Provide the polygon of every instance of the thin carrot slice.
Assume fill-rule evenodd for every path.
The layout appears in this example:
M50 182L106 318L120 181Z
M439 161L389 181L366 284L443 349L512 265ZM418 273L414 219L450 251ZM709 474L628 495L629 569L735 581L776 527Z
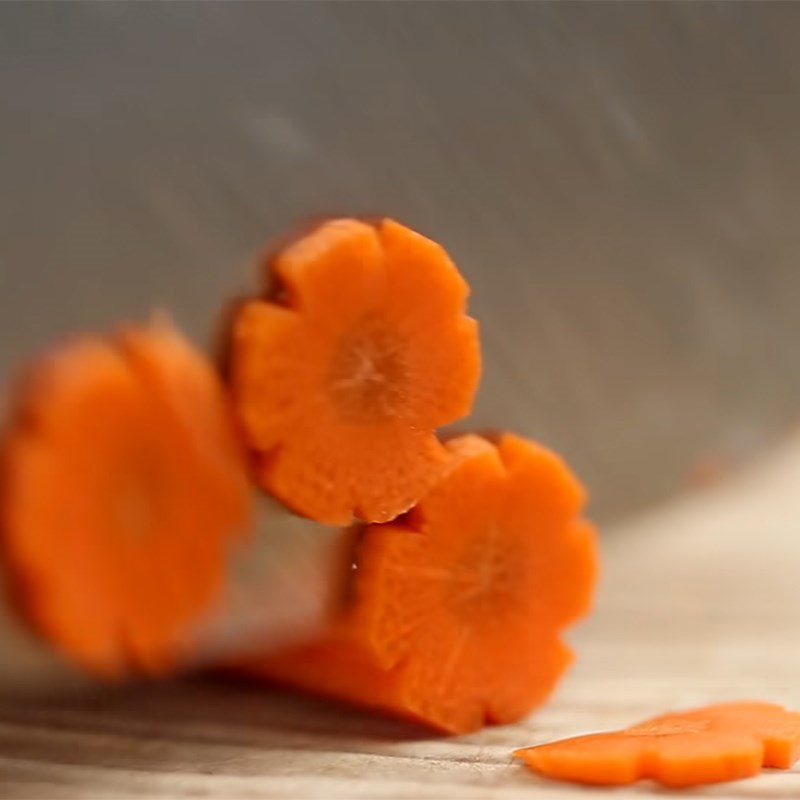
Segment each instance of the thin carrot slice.
M373 225L350 218L328 222L279 253L265 265L279 288L269 298L246 301L234 316L227 360L236 410L247 441L255 455L260 486L299 513L326 524L346 525L355 517L371 522L389 521L412 506L440 477L449 459L433 430L468 414L481 372L477 326L465 313L468 286L441 246L388 219Z
M496 444L469 434L446 444L452 459L446 476L399 522L369 525L357 546L351 608L319 641L248 664L245 672L414 720L448 733L472 731L486 724L516 721L547 698L572 657L560 636L563 629L587 612L597 569L593 527L580 518L584 492L563 463L546 449L512 435L502 435Z
M175 666L184 633L213 600L223 580L228 545L246 532L250 500L244 461L233 430L222 387L210 363L164 321L145 327L125 329L112 337L85 336L65 344L31 365L16 394L2 452L2 523L0 537L14 584L14 597L30 624L68 657L94 673L114 677L129 671L161 674Z
M800 714L770 703L746 701L720 704L685 712L668 714L651 719L621 731L581 736L516 751L515 755L535 771L549 777L590 784L611 785L627 784L649 777L671 788L735 780L757 774L762 767L789 768L800 756Z

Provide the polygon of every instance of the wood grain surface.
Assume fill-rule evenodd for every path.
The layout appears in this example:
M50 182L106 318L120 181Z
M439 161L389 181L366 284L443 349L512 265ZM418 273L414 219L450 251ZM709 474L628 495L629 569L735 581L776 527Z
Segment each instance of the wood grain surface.
M551 703L523 723L455 739L437 738L422 730L311 699L280 694L257 686L202 680L45 702L3 702L0 706L0 798L21 798L287 798L475 798L553 798L608 796L602 791L539 780L509 759L513 748L554 738L623 725L658 712L728 699L761 698L800 708L800 601L800 442L799 438L751 471L631 523L604 539L604 576L595 615L572 636L579 660ZM748 798L755 800L794 800L800 796L800 772L770 772L752 780L680 793L685 797ZM663 791L643 783L614 794L625 798L663 796Z

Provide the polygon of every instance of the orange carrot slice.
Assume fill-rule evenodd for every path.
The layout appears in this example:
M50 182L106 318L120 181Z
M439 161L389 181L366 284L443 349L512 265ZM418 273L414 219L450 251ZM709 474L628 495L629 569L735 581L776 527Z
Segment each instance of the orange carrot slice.
M613 785L628 784L648 777L670 787L678 787L735 780L757 774L762 767L789 768L800 756L800 714L769 703L748 701L720 704L685 712L668 714L651 719L621 731L582 736L516 751L515 755L535 771L552 778L592 784Z
M432 431L469 413L479 377L480 365L477 324L464 313L469 288L441 246L388 219L372 225L351 218L330 221L280 252L266 264L279 288L270 298L244 302L233 318L228 364L235 404L247 442L257 457L257 476L262 487L294 510L319 522L346 526L354 516L367 521L385 522L410 508L441 475L449 457Z
M596 559L593 528L579 517L585 495L562 461L544 448L509 434L500 437L496 445L471 434L448 442L451 462L446 476L399 522L369 525L356 549L351 608L321 640L245 666L248 673L405 717L453 734L471 731L486 723L505 723L519 719L548 697L572 657L561 639L561 630L587 612L595 579Z
M94 673L115 677L129 670L158 674L172 668L183 633L215 597L223 579L228 545L245 532L250 502L243 456L236 441L221 385L210 363L187 343L174 328L162 321L143 328L129 328L109 338L87 336L71 341L33 364L17 390L2 452L2 522L0 536L20 609L34 627L66 655Z

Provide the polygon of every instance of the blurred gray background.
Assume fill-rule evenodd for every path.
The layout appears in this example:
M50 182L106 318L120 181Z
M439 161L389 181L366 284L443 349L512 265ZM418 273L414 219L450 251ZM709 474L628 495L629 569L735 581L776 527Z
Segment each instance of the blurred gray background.
M589 484L600 519L616 518L679 491L699 465L741 459L773 442L800 412L800 5L762 3L160 3L0 3L0 368L6 377L18 359L72 328L97 328L165 305L199 341L207 341L222 298L251 284L248 262L266 239L305 217L331 213L382 213L396 217L445 244L475 289L471 308L484 327L485 377L472 424L514 428L563 450Z

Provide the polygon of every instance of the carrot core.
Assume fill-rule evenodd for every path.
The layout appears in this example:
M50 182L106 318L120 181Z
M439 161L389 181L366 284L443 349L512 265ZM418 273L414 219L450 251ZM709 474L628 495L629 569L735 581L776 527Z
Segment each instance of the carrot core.
M396 335L375 317L367 317L342 335L332 361L329 379L329 385L332 398L343 419L354 424L376 424L402 415L403 409L402 400L407 391L408 373L402 358L401 347Z

